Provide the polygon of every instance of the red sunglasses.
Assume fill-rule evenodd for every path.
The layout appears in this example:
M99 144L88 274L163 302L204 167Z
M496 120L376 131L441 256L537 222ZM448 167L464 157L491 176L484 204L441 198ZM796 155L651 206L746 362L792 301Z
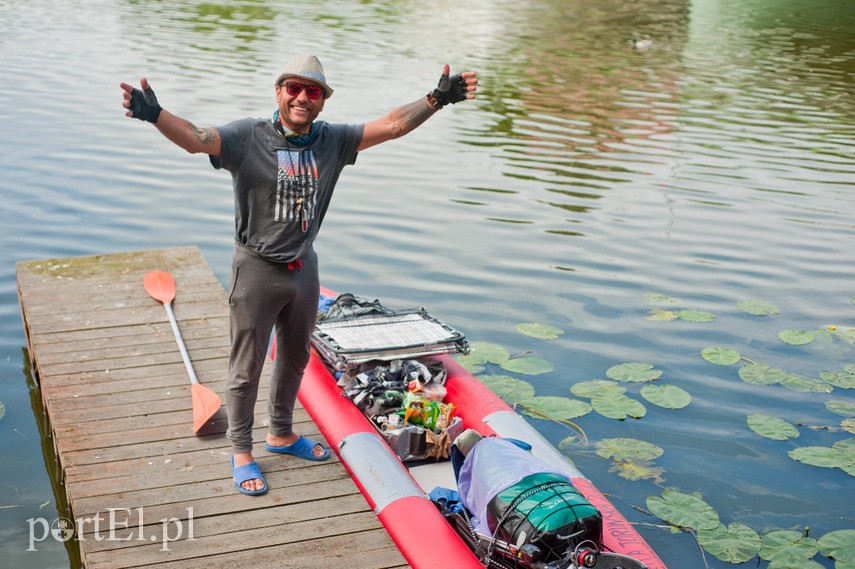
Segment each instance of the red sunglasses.
M305 89L307 97L311 100L317 100L323 95L323 88L319 86L306 84L295 82L285 82L279 86L284 85L287 95L294 97L298 96Z

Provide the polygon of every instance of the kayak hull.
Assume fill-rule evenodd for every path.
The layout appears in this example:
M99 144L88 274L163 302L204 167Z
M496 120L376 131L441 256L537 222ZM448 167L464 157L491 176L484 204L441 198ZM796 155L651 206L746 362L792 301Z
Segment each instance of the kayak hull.
M435 486L425 487L425 479L419 483L421 466L410 468L400 461L369 419L343 394L331 372L314 349L305 371L298 397L410 565L415 569L435 569L439 566L453 566L458 569L483 569L483 565L426 495ZM483 435L521 439L532 445L532 454L565 473L579 491L601 512L603 520L603 546L607 550L634 558L650 569L666 569L663 562L629 522L575 466L524 419L476 378L448 356L440 355L431 358L442 360L447 372L445 401L454 404L455 415L461 418L464 428L473 428ZM446 469L453 489L453 476L449 465ZM323 289L323 294L334 294Z

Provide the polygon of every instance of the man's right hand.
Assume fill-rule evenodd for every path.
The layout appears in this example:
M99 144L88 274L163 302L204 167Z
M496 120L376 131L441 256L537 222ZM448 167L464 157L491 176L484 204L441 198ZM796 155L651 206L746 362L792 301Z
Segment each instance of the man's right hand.
M146 78L142 78L140 82L141 89L136 88L126 83L121 83L120 86L123 91L123 107L129 110L124 114L127 116L152 123L156 123L162 110L153 91Z

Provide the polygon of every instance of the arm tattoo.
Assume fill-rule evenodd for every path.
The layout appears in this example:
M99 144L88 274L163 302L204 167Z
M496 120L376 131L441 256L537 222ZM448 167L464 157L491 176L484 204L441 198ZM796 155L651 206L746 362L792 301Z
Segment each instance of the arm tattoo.
M194 133L195 138L204 145L212 144L219 140L218 131L214 128L195 128Z
M423 98L411 103L403 106L396 109L392 112L394 120L394 132L396 137L402 136L410 132L423 123L437 111L429 107Z

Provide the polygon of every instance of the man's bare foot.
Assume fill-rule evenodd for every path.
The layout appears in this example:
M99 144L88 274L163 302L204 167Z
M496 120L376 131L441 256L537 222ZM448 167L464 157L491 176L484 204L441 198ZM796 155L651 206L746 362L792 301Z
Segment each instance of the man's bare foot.
M294 433L286 437L279 437L268 433L266 437L266 444L272 447L288 446L296 442L301 437ZM321 458L326 455L327 451L319 442L312 448L312 454L316 457Z
M234 453L234 466L239 467L254 462L253 456L251 452L245 453ZM264 481L260 479L256 478L254 479L248 480L242 483L241 487L249 491L256 491L264 489Z

